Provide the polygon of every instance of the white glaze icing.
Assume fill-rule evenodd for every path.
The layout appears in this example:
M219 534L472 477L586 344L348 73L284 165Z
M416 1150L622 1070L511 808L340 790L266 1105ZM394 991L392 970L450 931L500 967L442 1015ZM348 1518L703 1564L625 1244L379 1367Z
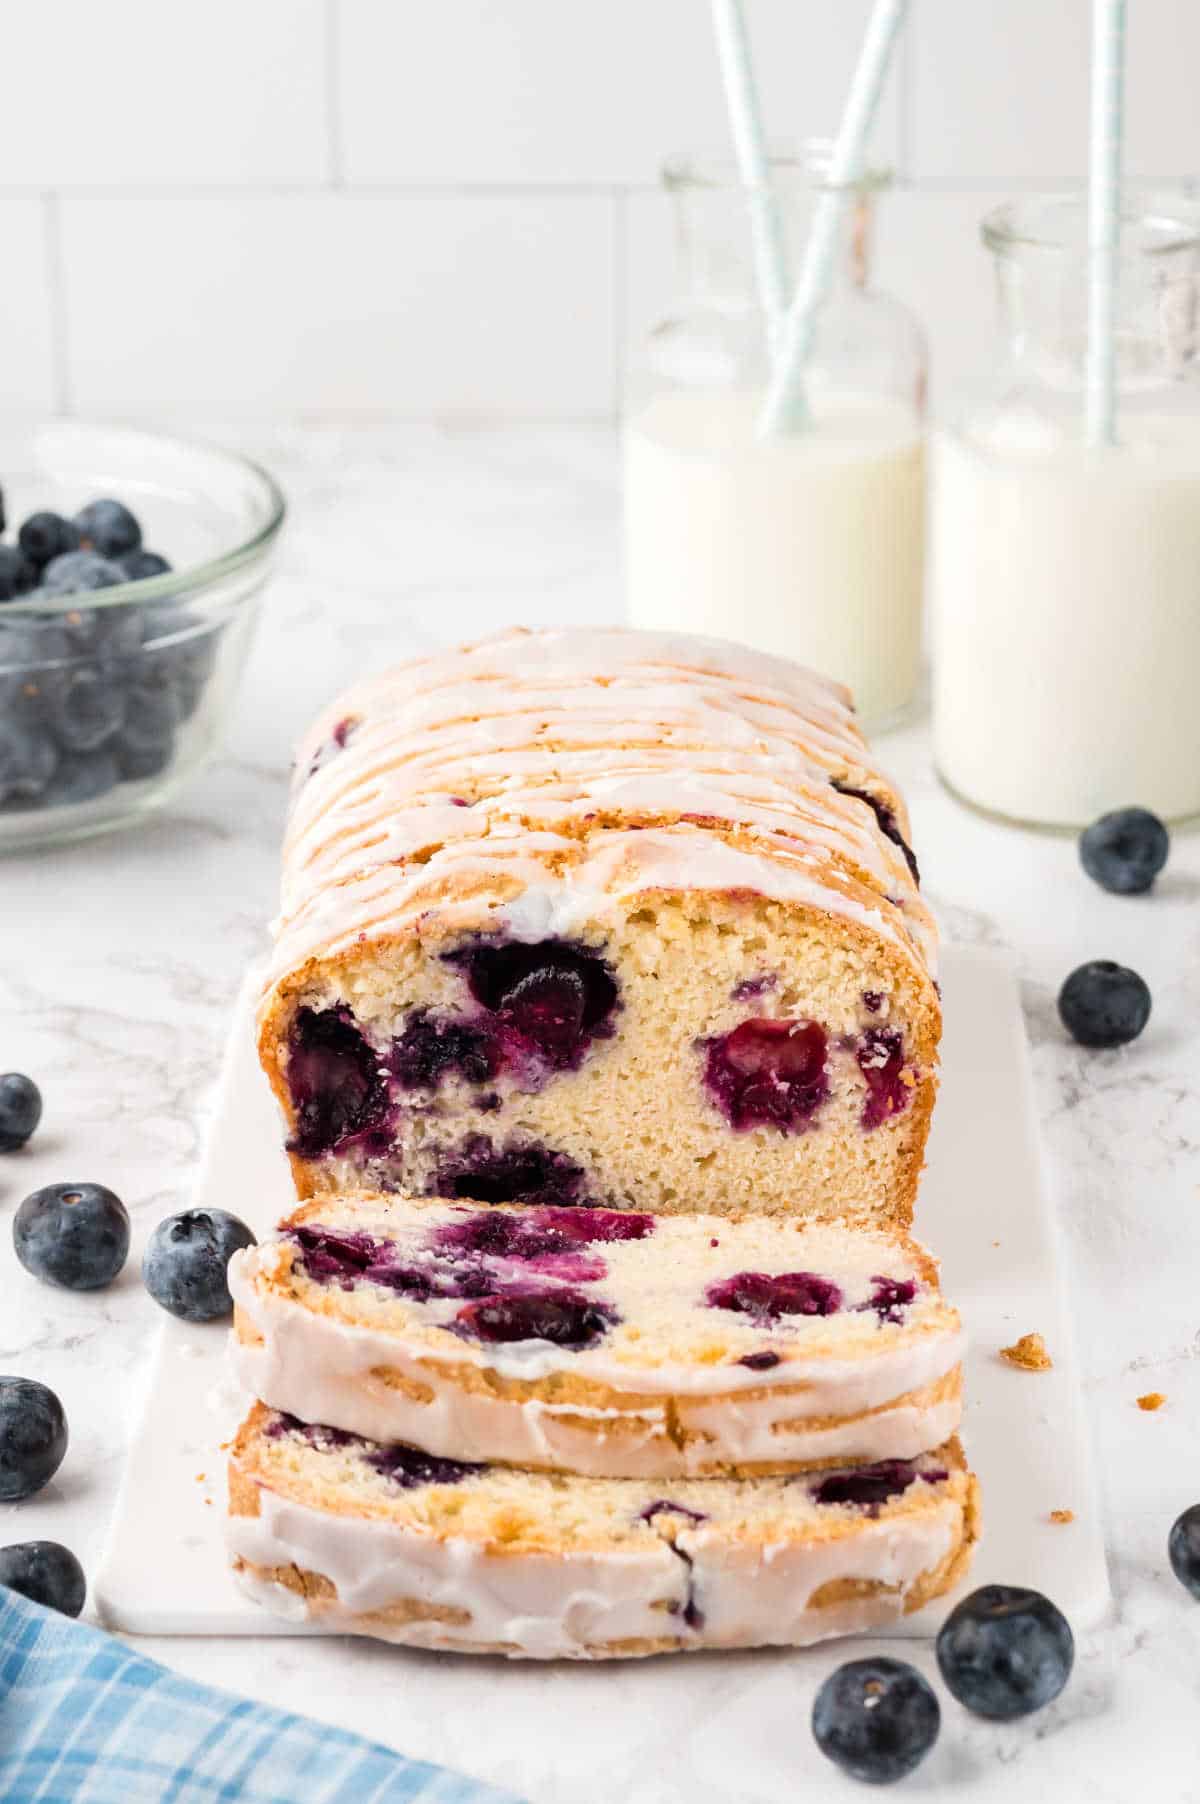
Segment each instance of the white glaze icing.
M955 1433L962 1411L957 1397L917 1404L908 1398L958 1367L965 1347L961 1330L944 1320L886 1340L865 1355L795 1357L764 1373L728 1361L717 1366L682 1359L639 1365L627 1345L617 1358L605 1343L571 1352L541 1340L482 1347L466 1341L411 1337L317 1312L282 1290L254 1282L256 1270L272 1275L280 1255L269 1248L236 1254L230 1268L230 1291L262 1343L238 1342L233 1356L244 1387L276 1409L382 1441L406 1441L446 1457L557 1467L598 1476L687 1475L714 1461L740 1465L914 1456ZM604 1410L540 1398L516 1399L456 1383L453 1368L464 1366L532 1382L570 1374L611 1388L614 1404ZM686 1429L705 1439L679 1442L669 1431L668 1400ZM610 1436L580 1425L579 1418L612 1422ZM384 1381L387 1372L413 1390Z
M932 969L935 932L898 849L884 836L866 805L831 788L832 776L881 795L907 830L903 803L870 760L841 690L808 672L719 641L599 629L511 633L375 677L340 698L320 716L302 747L286 845L284 895L269 988L315 955L337 957L357 940L398 932L435 907L450 927L481 927L500 918L519 934L578 931L648 889L741 890L838 914L881 936L913 965ZM645 818L642 830L623 831L620 822L632 814ZM335 731L346 741L336 756L324 757Z
M767 1544L723 1535L719 1523L675 1527L672 1544L660 1533L643 1536L635 1550L506 1554L464 1536L438 1535L404 1521L313 1509L259 1484L260 1515L229 1517L226 1534L231 1557L261 1568L293 1565L328 1578L338 1592L335 1619L352 1628L358 1619L410 1600L465 1615L466 1621L363 1624L371 1633L416 1646L500 1648L515 1656L538 1658L582 1657L609 1642L676 1637L683 1648L798 1645L896 1619L914 1582L945 1560L962 1534L961 1507L948 1497L913 1512L855 1519L847 1532L823 1539L804 1534ZM839 1580L876 1582L890 1591L830 1607L809 1608L814 1593ZM249 1575L255 1596L274 1609L278 1588ZM702 1611L702 1625L689 1627L683 1616L689 1599Z
M842 882L837 869L823 867L815 855L777 850L769 856L737 847L697 827L668 829L600 830L584 844L549 834L527 834L519 841L449 842L421 865L370 868L354 880L316 890L295 914L280 923L266 991L313 956L337 958L361 939L397 934L436 907L448 932L486 931L507 922L507 911L520 899L527 911L538 909L573 933L604 920L648 891L738 891L758 894L772 901L808 906L851 921L883 939L909 966L930 975L936 955L936 932L928 915L907 917L881 896ZM574 867L557 876L550 866L568 856Z

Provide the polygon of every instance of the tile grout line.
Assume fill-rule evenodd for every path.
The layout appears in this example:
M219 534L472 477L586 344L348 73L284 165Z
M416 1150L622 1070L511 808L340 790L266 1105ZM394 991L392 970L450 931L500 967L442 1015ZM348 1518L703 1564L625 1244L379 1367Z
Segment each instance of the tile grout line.
M325 114L328 166L328 186L339 191L345 188L344 124L341 100L341 27L340 0L324 0L324 46Z
M42 198L45 261L53 366L55 409L59 415L70 415L73 411L65 265L62 238L61 196L54 190L43 190Z
M612 420L618 426L622 416L626 360L628 353L626 309L629 221L628 192L623 186L612 189L611 228L612 249L613 369Z
M303 197L329 200L335 191L330 181L267 181L211 183L184 180L167 182L62 182L51 191L36 182L0 182L0 202L17 197L39 198L52 191L57 197L144 203L203 200L256 200ZM661 192L660 185L649 180L625 183L600 182L504 181L403 182L366 180L340 183L336 194L390 202L407 197L427 199L516 199L565 200L644 196ZM952 195L986 189L1039 194L1056 187L1079 188L1079 174L1054 168L1041 177L1014 177L994 169L971 169L953 176L906 177L902 185L923 193ZM1130 180L1138 185L1169 187L1179 182L1178 171L1139 167L1130 170Z

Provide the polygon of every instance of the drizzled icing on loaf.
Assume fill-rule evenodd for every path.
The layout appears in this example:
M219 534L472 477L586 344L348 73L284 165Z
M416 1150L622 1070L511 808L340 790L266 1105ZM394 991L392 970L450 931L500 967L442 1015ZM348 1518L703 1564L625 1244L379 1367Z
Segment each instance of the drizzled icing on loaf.
M432 907L466 922L500 906L510 933L567 933L611 904L652 889L742 890L839 914L873 930L921 970L934 965L935 934L901 844L909 832L904 802L867 753L845 690L793 665L718 641L613 629L513 631L458 651L402 665L345 693L318 719L300 747L285 852L285 873L272 984L316 955L336 955L359 939L399 932ZM886 833L866 795L878 802L894 829Z

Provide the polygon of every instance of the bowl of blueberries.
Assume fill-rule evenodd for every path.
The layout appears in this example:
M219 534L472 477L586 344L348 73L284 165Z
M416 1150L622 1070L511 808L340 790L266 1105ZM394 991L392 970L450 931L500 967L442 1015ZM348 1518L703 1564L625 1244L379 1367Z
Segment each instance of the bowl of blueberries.
M193 776L218 744L248 654L273 553L286 512L282 492L267 471L234 453L157 434L63 422L0 437L0 853L73 839L132 823L162 804Z

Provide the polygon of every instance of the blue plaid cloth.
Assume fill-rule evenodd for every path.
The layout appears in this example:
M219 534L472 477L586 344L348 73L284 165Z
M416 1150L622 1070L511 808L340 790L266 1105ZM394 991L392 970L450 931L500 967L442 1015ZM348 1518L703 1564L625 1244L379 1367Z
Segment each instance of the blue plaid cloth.
M189 1682L102 1632L41 1608L0 1586L0 1799L3 1804L521 1804L513 1795L429 1764L413 1761L348 1733Z

